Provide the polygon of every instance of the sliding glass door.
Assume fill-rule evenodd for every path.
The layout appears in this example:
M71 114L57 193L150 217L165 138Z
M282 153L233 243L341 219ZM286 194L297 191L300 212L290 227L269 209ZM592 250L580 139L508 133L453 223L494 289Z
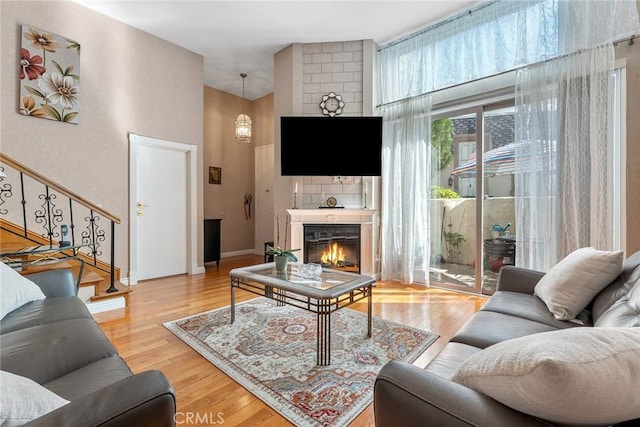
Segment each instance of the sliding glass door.
M438 116L432 120L432 165L430 210L431 226L431 242L430 285L450 288L479 294L480 290L476 278L477 273L474 267L476 255L476 205L477 183L475 172L476 148L482 144L477 131L481 127L477 109L461 110ZM459 172L466 168L464 174Z
M502 266L514 263L515 239L513 238L515 226L513 165L514 159L514 109L512 101L499 104L449 112L435 117L432 123L432 153L431 224L432 242L430 280L432 285L475 293L492 294L495 290L497 274Z
M515 162L516 151L526 154L529 141L515 141L515 108L512 96L504 92L495 94L494 100L484 102L480 95L468 97L473 101L456 103L454 96L432 109L431 180L430 221L431 237L429 283L433 286L487 295L494 294L498 273L504 265L515 265L517 247L527 247L526 236L518 243L516 235L528 236L524 229L518 230L516 211ZM613 187L605 196L613 210L612 224L606 224L613 235L613 247L624 249L625 219L624 199L626 190L625 181L625 104L624 100L626 69L622 66L614 71L612 78L613 91L612 114L612 143L606 158L611 160L599 166L607 168ZM474 93L473 88L465 93Z
M515 109L512 103L483 107L483 120L485 135L483 143L482 166L482 174L483 196L479 203L481 210L481 218L482 244L477 253L481 254L482 264L482 294L490 295L495 292L498 273L504 265L515 265L515 233L516 227L514 170L515 172L515 119Z

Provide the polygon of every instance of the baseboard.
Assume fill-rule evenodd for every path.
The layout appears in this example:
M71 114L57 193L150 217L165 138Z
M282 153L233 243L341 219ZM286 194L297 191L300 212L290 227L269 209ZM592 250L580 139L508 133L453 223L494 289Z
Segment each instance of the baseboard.
M91 314L94 314L107 311L123 308L125 308L125 296L117 297L94 302L91 302L86 304Z
M245 250L237 251L221 253L221 258L226 258L244 255L251 255L255 253L253 249L247 249Z

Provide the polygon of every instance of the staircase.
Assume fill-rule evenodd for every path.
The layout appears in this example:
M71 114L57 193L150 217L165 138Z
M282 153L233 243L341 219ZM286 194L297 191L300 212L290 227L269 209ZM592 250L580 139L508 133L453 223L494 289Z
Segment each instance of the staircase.
M107 311L97 307L108 307L117 308L128 305L128 297L131 290L129 286L123 284L117 280L115 282L116 291L112 292L106 292L110 285L109 277L95 270L92 266L85 263L83 271L80 277L78 296L85 302L92 312ZM26 259L25 266L21 270L21 274L27 276L39 272L54 269L71 269L77 278L80 273L80 263L75 260L68 260L64 259L42 265L37 263L30 265L30 261Z
M55 268L70 268L78 278L81 273L78 294L93 313L128 306L128 296L131 291L130 287L120 282L120 271L114 266L115 250L115 225L121 223L119 218L3 154L0 152L0 254L12 253L11 257L1 260L19 268L24 275ZM23 249L41 246L47 252L35 254ZM59 246L59 240L69 240L68 246Z

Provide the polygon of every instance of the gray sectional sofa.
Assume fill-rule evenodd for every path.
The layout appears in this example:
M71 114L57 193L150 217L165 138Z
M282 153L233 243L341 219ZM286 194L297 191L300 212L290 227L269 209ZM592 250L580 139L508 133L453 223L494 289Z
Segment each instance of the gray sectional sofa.
M431 426L542 426L574 424L583 425L587 423L558 422L537 416L517 410L511 405L509 393L540 394L539 384L523 390L512 384L520 378L500 377L504 399L509 405L463 384L459 370L486 370L486 366L472 366L480 359L484 365L490 365L493 357L498 365L508 356L509 345L535 339L539 349L545 352L544 340L549 338L548 351L554 351L553 346L566 346L564 353L572 357L571 340L551 340L584 332L603 332L599 339L624 333L630 346L625 353L628 358L609 372L604 371L600 377L594 372L592 379L588 370L580 374L587 385L573 396L568 393L554 402L551 394L547 405L558 405L568 418L582 415L572 402L591 398L591 391L605 395L604 406L615 408L634 406L628 413L637 414L640 409L640 327L640 251L624 261L619 276L603 289L573 321L557 320L543 301L533 291L545 273L510 266L502 268L498 277L497 291L468 321L433 360L423 370L414 365L398 362L390 362L382 368L376 380L374 392L374 407L376 427L420 425ZM563 371L550 371L552 386L562 387L574 380L563 378ZM640 425L640 415L633 415L634 419L592 423L596 425ZM598 383L598 378L614 382L610 388ZM614 393L628 393L622 399L614 397ZM574 336L577 343L588 336ZM584 357L590 357L591 348L587 347ZM487 360L481 352L492 352ZM516 362L525 365L530 361L521 359ZM612 346L621 340L611 338ZM545 396L532 396L532 400L545 398ZM476 377L481 383L488 378ZM501 390L488 388L488 393Z
M168 426L175 425L176 400L170 384L160 371L149 371L133 374L94 320L83 302L76 296L77 290L73 273L68 270L52 270L31 275L29 279L40 287L46 298L28 302L5 315L0 322L0 365L5 383L2 390L3 416L6 420L12 407L19 410L28 405L42 406L45 398L56 402L62 399L69 402L54 410L31 419L22 419L28 426ZM20 388L11 390L8 382L19 379ZM11 271L3 270L3 281L8 281Z

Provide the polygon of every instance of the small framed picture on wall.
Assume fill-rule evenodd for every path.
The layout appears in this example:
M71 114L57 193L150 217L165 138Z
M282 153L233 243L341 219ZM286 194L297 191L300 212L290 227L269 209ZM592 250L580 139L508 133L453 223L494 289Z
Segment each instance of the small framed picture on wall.
M221 184L221 177L222 169L219 167L209 167L209 183L212 184Z

